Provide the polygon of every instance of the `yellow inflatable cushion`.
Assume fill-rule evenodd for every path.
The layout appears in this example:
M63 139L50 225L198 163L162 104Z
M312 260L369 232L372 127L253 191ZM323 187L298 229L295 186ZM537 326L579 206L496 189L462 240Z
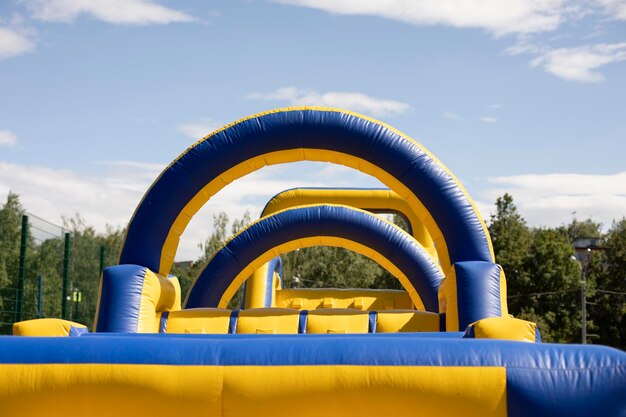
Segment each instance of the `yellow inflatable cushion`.
M378 311L377 316L376 333L382 333L409 332L439 332L439 316L437 313L411 310L388 310L384 311Z
M306 333L368 333L369 321L369 316L368 312L351 309L318 309L309 312L307 318Z
M256 308L258 309L241 310L238 315L236 333L253 334L297 334L299 323L299 311L291 309L281 308Z
M509 317L493 317L480 320L469 325L466 331L465 337L469 337L491 339L498 339L529 342L536 342L540 341L536 323Z
M171 311L167 319L166 333L195 333L218 334L228 334L231 310L214 308L199 308L197 309L190 309Z
M42 318L18 322L14 323L12 329L12 334L15 336L69 336L72 327L79 329L86 329L86 326L78 323L66 320L54 318Z

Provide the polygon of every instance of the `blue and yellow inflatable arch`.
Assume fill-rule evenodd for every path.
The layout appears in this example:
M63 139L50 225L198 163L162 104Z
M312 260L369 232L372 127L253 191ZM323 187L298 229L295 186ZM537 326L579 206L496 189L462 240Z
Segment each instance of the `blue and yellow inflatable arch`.
M376 177L410 204L430 233L437 248L446 279L441 296L448 330L464 329L467 325L482 318L507 315L504 273L495 263L490 239L484 222L466 191L450 171L420 144L384 123L344 110L304 107L273 110L245 118L213 133L192 146L164 170L143 198L128 227L119 263L141 265L164 276L169 273L180 237L192 217L209 199L230 182L265 166L306 160L336 163L356 169ZM459 304L457 294L462 294L463 302Z

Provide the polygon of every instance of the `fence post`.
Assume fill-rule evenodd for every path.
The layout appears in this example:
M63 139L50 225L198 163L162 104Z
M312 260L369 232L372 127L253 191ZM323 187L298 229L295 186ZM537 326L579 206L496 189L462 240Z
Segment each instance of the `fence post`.
M100 274L101 274L104 268L105 264L105 248L106 247L102 246L100 248Z
M43 304L42 300L43 296L43 278L41 274L38 277L38 318L42 318L43 313L42 312L42 308Z
M67 316L68 310L67 311L68 294L69 272L70 245L70 232L65 233L65 238L63 266L63 274L62 297L62 318L67 320Z
M18 276L18 287L16 301L15 321L23 321L23 310L24 288L24 284L26 269L26 254L28 243L28 216L23 214L22 219L21 239L20 250L19 265Z

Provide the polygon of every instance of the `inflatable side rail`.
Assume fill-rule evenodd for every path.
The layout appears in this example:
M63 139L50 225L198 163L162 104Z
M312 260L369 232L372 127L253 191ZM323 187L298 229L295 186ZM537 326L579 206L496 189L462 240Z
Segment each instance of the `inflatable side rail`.
M75 338L36 338L0 337L0 415L49 416L85 415L96 417L119 415L146 416L175 415L283 417L296 415L303 417L360 415L364 416L419 415L486 417L583 417L594 416L623 417L626 405L626 353L601 346L574 346L456 338L405 333L401 334L327 335L87 335Z
M285 308L262 308L242 310L234 310L210 308L197 308L156 313L160 333L203 334L345 334L372 333L426 333L432 337L460 334L456 332L438 334L441 325L440 316L436 313L406 309L402 310L360 311L353 309L329 308L310 311ZM541 342L538 329L535 323L508 317L484 319L469 325L462 338L497 339L530 342ZM88 333L88 329L81 324L59 319L34 319L13 324L13 336L80 336Z
M438 264L438 256L432 238L420 220L418 215L405 200L389 189L344 188L295 188L283 191L271 198L262 211L261 217L266 216L285 209L303 205L320 204L339 204L353 207L376 213L395 213L405 219L409 228L408 232L422 245ZM281 281L282 270L275 259L268 264L259 268L245 284L244 308L275 307L285 307L299 304L288 299L281 303L284 297L278 296L282 289ZM381 298L389 297L389 292L380 292ZM307 300L305 293L300 299ZM310 308L316 303L308 302ZM306 289L301 292L306 293Z

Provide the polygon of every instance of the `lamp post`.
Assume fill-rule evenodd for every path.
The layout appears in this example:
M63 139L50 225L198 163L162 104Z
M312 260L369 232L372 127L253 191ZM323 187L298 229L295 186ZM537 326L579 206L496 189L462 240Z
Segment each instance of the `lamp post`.
M580 261L573 255L569 258L576 262L580 270L581 276L581 332L582 344L586 344L587 340L587 327L586 294L586 276L585 265ZM588 255L586 264L590 261L591 257L591 248L587 248Z
M585 268L581 266L581 306L582 326L581 324L582 332L582 344L586 344L587 338L587 323L586 300L586 279Z

